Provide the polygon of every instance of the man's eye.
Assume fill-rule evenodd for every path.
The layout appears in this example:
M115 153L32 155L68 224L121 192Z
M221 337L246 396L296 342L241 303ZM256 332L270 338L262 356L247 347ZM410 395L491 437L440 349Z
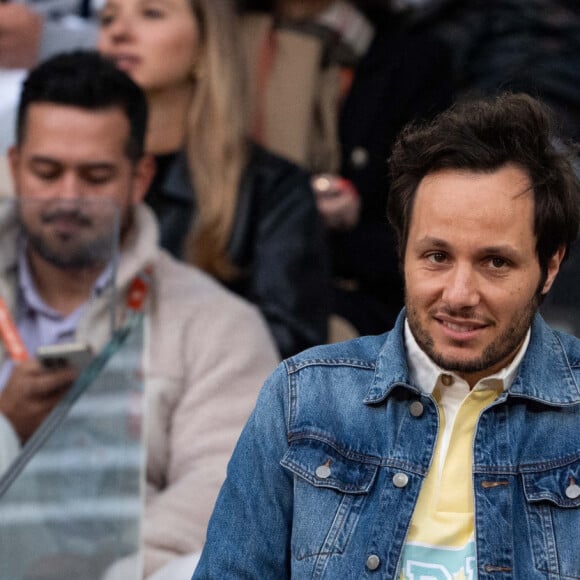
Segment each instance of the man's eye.
M49 170L36 170L35 173L36 177L41 180L46 181L50 181L55 180L59 177L59 173L57 171Z
M504 258L498 257L492 257L489 259L489 263L493 269L500 269L504 268L508 266L508 262Z
M91 171L86 171L81 173L82 178L88 183L92 185L99 185L111 181L113 174L109 170L97 169L96 168Z
M108 174L90 174L85 177L86 181L90 184L97 185L107 183L110 179L110 174L106 173Z
M435 264L441 264L445 262L447 258L445 254L441 252L435 252L428 255L427 254L427 259L431 262Z

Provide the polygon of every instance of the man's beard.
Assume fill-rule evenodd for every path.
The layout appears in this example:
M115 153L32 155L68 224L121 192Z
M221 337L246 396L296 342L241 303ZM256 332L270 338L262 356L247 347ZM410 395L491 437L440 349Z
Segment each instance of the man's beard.
M419 315L411 302L407 298L407 317L409 326L418 345L430 358L436 364L444 370L467 374L481 372L491 368L514 353L524 340L527 332L531 325L535 314L541 301L541 295L539 289L527 304L513 315L508 328L483 349L482 354L475 359L466 360L444 355L438 351L432 337L422 325ZM437 312L443 313L458 320L473 318L473 311L456 311L448 308Z
M115 217L106 212L95 217L81 207L61 207L40 211L40 221L43 226L47 226L59 220L65 220L74 225L77 229L74 233L56 232L46 233L42 228L34 229L29 226L25 218L21 215L20 223L30 248L43 259L57 268L65 270L72 270L91 269L105 264L110 261L116 248L116 221ZM89 232L93 235L79 235Z

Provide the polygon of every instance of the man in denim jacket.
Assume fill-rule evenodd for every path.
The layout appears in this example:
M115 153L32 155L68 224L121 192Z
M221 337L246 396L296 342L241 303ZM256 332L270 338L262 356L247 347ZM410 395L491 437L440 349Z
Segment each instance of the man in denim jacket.
M553 147L549 119L542 105L526 95L506 95L456 106L428 126L408 128L399 139L390 162L393 179L387 212L397 232L406 287L406 306L391 333L309 350L284 362L268 380L235 451L209 527L206 546L194 578L438 579L580 579L580 341L549 328L536 311L552 285L579 225L580 186L562 149Z

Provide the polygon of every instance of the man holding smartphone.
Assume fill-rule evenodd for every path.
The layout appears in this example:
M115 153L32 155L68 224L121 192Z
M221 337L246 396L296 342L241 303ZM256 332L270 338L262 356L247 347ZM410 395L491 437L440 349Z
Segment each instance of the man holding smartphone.
M19 216L0 216L0 294L14 318L14 325L30 355L36 352L38 336L59 335L59 342L86 342L98 353L110 334L110 302L116 300L118 319L142 308L146 333L143 361L147 459L147 494L143 526L145 571L147 576L179 554L199 551L204 541L206 525L236 439L254 403L260 384L279 360L271 337L256 308L230 293L195 268L179 263L158 246L158 230L154 215L142 202L154 169L152 159L144 154L147 109L144 95L128 76L95 52L76 52L51 58L32 70L24 85L19 110L16 145L8 152L19 206ZM22 442L31 434L73 381L76 372L68 368L45 369L33 357L23 362L13 362L11 374L0 388L0 413ZM120 247L115 280L106 254L106 210L109 205L117 207L120 215ZM17 219L26 236L21 244L13 226ZM146 281L146 292L134 293L138 280ZM10 365L5 356L2 371Z

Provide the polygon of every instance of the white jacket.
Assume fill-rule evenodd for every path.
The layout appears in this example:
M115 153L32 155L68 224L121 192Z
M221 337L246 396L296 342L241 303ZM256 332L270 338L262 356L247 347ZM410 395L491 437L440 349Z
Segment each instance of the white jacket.
M117 290L122 302L130 282L147 264L153 265L153 283L146 303L145 390L147 430L147 493L143 527L145 576L150 574L176 556L199 551L203 545L207 523L226 471L226 466L241 429L254 405L257 394L265 378L276 367L278 356L267 328L255 307L224 289L199 270L176 261L157 246L157 228L153 214L146 206L139 206L136 211L134 225L123 245L117 276ZM104 293L92 302L78 329L76 338L90 343L97 352L104 346L110 332L109 297ZM0 225L0 293L11 308L15 300L16 229L9 219ZM8 422L0 418L0 464L13 458L17 442Z

